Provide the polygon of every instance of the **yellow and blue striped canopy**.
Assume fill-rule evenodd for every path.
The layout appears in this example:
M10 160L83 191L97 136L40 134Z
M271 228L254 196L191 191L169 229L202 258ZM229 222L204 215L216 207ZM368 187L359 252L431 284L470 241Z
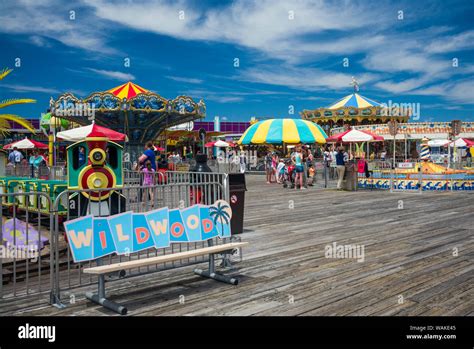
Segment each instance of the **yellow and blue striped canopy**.
M358 94L359 93L354 93L347 96L346 96L335 103L326 108L327 109L338 109L344 107L365 108L369 107L380 106L380 103L377 102L365 97Z
M241 137L237 143L246 145L251 144L294 144L303 143L307 144L320 143L326 143L327 136L323 129L318 125L309 121L298 119L270 119L255 123L248 128Z

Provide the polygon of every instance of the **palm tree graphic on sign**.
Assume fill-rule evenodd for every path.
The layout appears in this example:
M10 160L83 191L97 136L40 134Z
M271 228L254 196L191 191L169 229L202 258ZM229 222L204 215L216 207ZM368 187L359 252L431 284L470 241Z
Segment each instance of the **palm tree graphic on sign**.
M221 229L221 234L223 237L224 233L224 224L229 224L232 216L232 211L230 205L224 200L217 200L209 209L210 215L213 220L213 221L216 226L219 222L220 223Z

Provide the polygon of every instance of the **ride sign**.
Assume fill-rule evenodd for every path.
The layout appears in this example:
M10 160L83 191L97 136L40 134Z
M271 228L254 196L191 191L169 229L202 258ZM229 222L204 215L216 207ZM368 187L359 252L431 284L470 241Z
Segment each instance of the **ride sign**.
M204 241L218 236L222 238L231 236L230 220L233 215L230 206L225 200L218 200L212 205L194 205L184 209L170 209L166 207L143 213L126 212L106 217L97 218L91 215L67 221L64 224L69 246L73 256L74 262L82 262L96 259L114 253L120 255L132 253L153 247L157 249L169 247L171 243L180 243Z

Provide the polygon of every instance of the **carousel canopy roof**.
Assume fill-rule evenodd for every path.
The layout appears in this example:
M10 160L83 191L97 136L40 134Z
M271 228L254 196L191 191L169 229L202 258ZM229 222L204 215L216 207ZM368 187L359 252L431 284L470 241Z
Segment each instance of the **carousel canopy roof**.
M381 104L377 102L365 97L358 94L358 93L354 93L344 97L335 103L327 107L327 109L338 109L344 107L365 108L369 107L380 106Z
M125 98L129 99L132 98L141 93L146 93L151 92L147 90L138 85L131 82L128 82L124 84L111 89L107 91L120 98L121 99Z
M156 139L161 132L170 127L205 117L206 113L206 106L203 100L196 102L190 97L181 95L173 99L166 99L156 93L145 89L131 82L124 84L106 91L94 92L84 99L80 99L70 93L61 94L55 101L52 97L50 103L51 115L72 121L81 125L87 125L93 120L97 124L127 135L131 144L139 144L151 139Z

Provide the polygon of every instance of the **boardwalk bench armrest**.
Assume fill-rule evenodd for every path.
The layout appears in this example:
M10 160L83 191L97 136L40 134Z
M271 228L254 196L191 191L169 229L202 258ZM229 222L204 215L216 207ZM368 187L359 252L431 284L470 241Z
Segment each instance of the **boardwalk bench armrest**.
M98 293L87 292L85 297L94 302L122 315L127 314L127 308L112 301L107 299L105 293L105 275L119 272L123 270L142 267L185 259L205 255L209 255L209 270L194 269L194 273L198 275L234 285L238 284L237 278L215 273L215 254L231 251L242 247L248 245L248 242L233 242L220 245L215 245L188 251L174 253L167 255L157 256L136 260L98 266L84 269L83 272L86 274L98 275Z

